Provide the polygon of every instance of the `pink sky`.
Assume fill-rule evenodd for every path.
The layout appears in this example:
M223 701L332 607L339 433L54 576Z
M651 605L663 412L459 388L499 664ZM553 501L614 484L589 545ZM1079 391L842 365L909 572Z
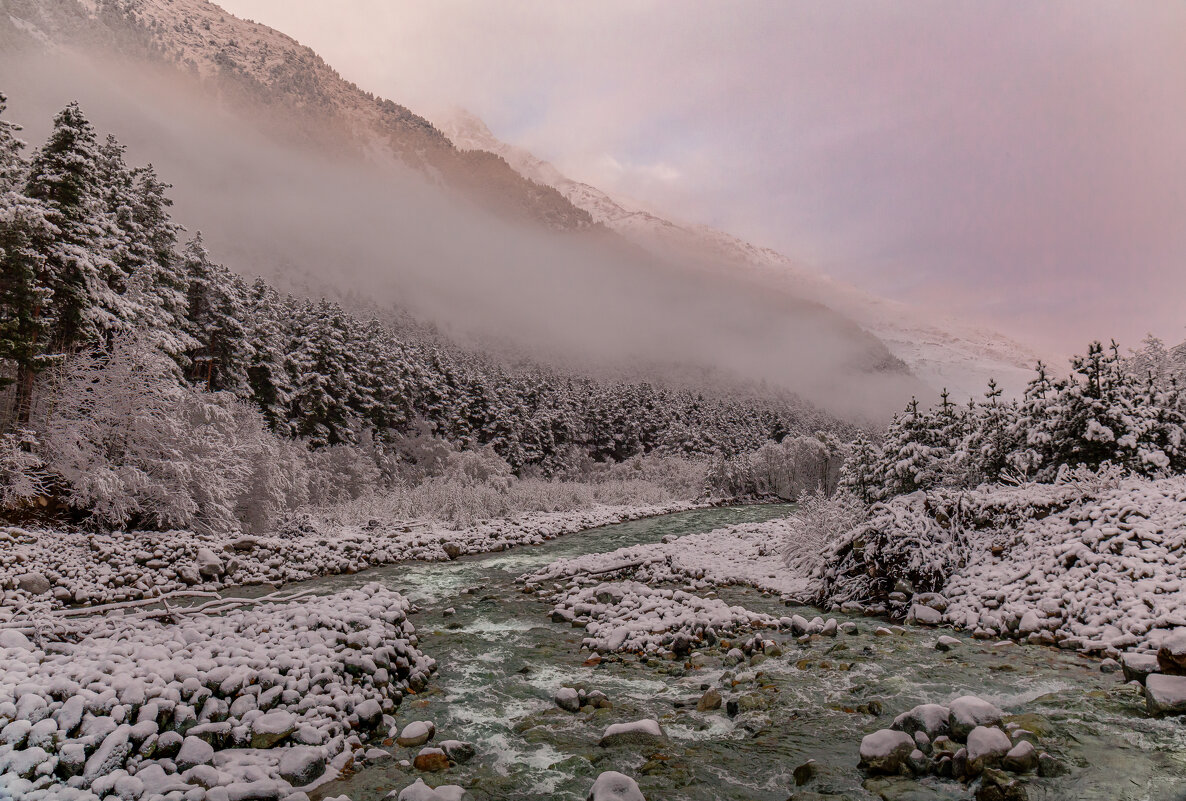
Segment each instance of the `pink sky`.
M1178 343L1186 335L1186 3L1063 2L1020 4L967 2L861 3L742 2L727 4L613 1L592 3L353 0L346 4L299 0L226 0L226 10L276 27L311 46L349 79L425 114L456 103L479 114L500 137L550 160L570 175L687 220L719 226L872 291L988 322L1019 338L1066 351L1080 349L1088 339L1114 336L1133 346L1148 331Z

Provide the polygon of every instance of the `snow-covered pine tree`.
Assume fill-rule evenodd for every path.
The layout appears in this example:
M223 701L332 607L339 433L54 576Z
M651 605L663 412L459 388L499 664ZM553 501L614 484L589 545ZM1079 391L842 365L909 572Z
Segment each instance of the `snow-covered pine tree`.
M210 391L226 390L247 397L247 339L245 299L246 290L241 281L221 265L212 263L199 231L186 245L181 258L181 272L189 278L186 294L186 312L184 316L187 338L192 344L186 356L191 381Z
M56 352L69 352L87 343L107 344L114 335L130 330L131 308L121 292L125 276L107 254L119 249L104 204L99 164L103 160L93 127L73 102L55 117L52 134L31 160L24 193L48 206L47 218L59 231L45 250L47 283L53 292L54 322L50 348Z

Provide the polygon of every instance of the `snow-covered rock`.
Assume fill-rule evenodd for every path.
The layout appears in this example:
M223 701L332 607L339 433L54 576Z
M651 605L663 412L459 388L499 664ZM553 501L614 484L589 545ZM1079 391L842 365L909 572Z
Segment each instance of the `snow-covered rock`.
M606 728L599 742L600 747L614 747L626 745L640 747L646 747L660 745L666 742L666 736L658 722L653 719L645 719L633 722L612 724Z
M578 691L573 688L565 687L558 689L554 695L554 702L560 708L570 712L579 712L581 704Z
M977 727L996 727L1004 717L1004 712L994 705L975 696L962 696L952 701L949 705L949 729L953 737L963 740Z
M950 712L949 708L938 704L921 704L897 716L894 720L892 728L904 732L913 736L916 732L923 732L931 740L941 735L948 733Z
M1180 715L1186 714L1186 676L1152 674L1147 677L1145 684L1147 711L1151 716Z
M436 732L435 724L430 721L413 721L404 727L396 739L397 746L406 747L417 747L423 745L432 739Z
M587 796L586 801L646 801L636 781L626 775L613 771L605 771L600 774L594 782Z
M1186 626L1177 629L1170 635L1162 640L1157 652L1157 659L1161 672L1173 675L1186 675Z
M979 773L984 767L996 765L1014 746L1004 731L994 726L976 726L967 736L967 755L969 770L972 774Z
M860 766L869 773L895 774L915 748L914 738L905 732L888 729L883 729L865 736L860 743Z

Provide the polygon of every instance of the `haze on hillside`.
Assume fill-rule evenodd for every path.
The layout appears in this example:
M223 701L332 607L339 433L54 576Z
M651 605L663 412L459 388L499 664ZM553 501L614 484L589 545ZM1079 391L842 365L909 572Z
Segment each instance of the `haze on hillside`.
M101 131L118 133L134 161L151 161L175 187L176 217L191 229L202 231L214 256L239 272L264 275L316 295L327 291L380 307L398 306L456 336L492 340L589 369L637 370L658 365L773 384L842 414L879 417L900 406L912 392L925 391L880 344L856 326L822 307L676 267L597 232L560 234L498 218L443 192L387 156L361 161L347 153L327 154L267 137L249 120L233 118L181 80L113 65L94 56L32 56L5 63L3 71L20 90L11 92L9 118L26 123L25 137L37 143L55 109L76 98Z

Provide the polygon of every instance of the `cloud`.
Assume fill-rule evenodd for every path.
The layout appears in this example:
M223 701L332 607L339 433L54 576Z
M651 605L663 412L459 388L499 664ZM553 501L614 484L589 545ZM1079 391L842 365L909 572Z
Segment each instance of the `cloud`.
M1070 349L1092 336L1117 335L1132 343L1148 329L1177 340L1186 335L1179 299L1186 294L1186 86L1186 5L1169 1L1122 3L1070 0L1024 5L945 1L821 3L751 1L727 4L605 1L592 3L355 0L347 5L298 0L226 0L228 10L276 26L312 46L351 79L420 110L460 103L484 117L498 136L531 149L579 177L691 220L720 225L878 292L993 321L999 328Z

